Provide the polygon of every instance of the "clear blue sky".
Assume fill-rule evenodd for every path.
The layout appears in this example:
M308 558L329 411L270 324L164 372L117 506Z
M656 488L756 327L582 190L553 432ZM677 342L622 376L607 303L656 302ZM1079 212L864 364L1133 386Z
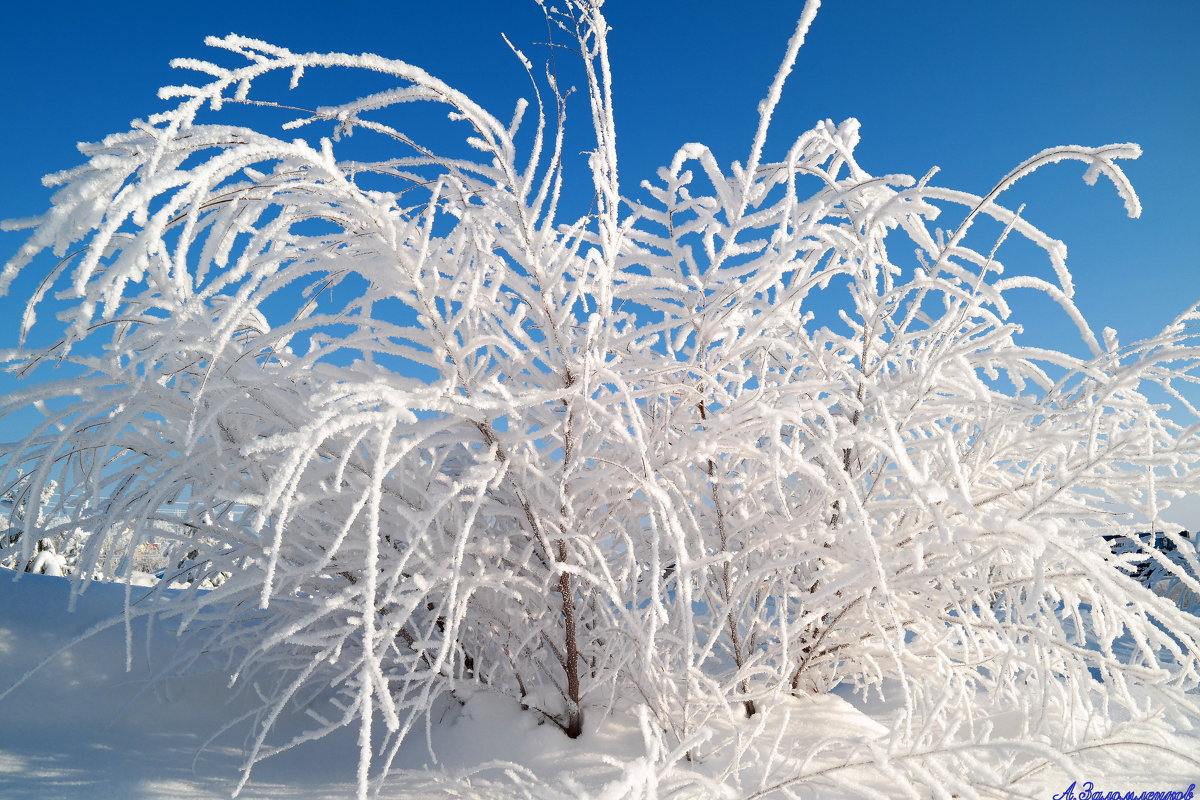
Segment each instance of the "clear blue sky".
M859 162L870 172L922 174L936 164L941 184L982 194L1019 161L1048 146L1134 141L1146 154L1127 169L1146 206L1142 220L1128 220L1109 183L1085 186L1078 165L1057 166L1032 177L1009 202L1027 202L1026 218L1068 243L1079 304L1096 328L1111 324L1126 342L1151 332L1200 296L1200 162L1194 144L1200 131L1200 3L1160 0L1121 3L1114 0L921 0L827 0L814 25L773 124L774 143L781 147L819 119L856 117L863 123ZM207 57L203 36L237 32L300 50L372 51L420 65L507 117L516 97L530 94L525 75L500 38L501 30L537 64L549 59L543 17L532 0L343 2L212 0L203 3L69 2L22 3L5 10L0 58L0 218L40 214L50 193L39 185L40 175L76 164L75 141L94 140L162 107L155 89L183 78L166 65L175 56ZM798 1L608 0L620 146L626 192L688 140L708 143L723 163L746 157L756 111L802 5ZM19 298L0 298L0 345L14 341ZM1030 329L1047 338L1067 331L1037 309ZM0 234L0 258L6 259L21 243L21 234ZM574 119L586 123L583 96L575 95Z

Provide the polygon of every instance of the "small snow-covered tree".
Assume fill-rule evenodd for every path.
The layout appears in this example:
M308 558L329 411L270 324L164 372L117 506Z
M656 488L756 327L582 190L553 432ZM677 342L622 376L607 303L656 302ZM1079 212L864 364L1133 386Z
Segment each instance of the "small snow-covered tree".
M17 469L0 502L0 525L4 529L0 536L0 567L42 573L61 575L72 570L82 535L81 531L60 525L65 520L56 481L50 479L40 486L37 500L30 504L29 495L31 484L23 470ZM38 533L32 538L26 538L26 544L20 543L26 531Z
M265 698L246 767L289 743L267 746L272 724L285 705L328 699L309 738L358 725L361 793L438 701L482 689L509 695L575 738L592 712L643 709L663 774L724 752L712 733L734 717L769 715L788 698L848 685L901 699L892 740L872 744L863 760L918 791L977 791L982 769L998 791L1014 790L1045 759L1116 741L1122 729L1169 731L1196 723L1200 622L1132 578L1140 559L1196 592L1195 546L1183 539L1169 560L1136 532L1158 526L1172 496L1200 490L1200 433L1188 392L1200 376L1197 305L1141 343L1093 333L1074 304L1064 247L998 201L1007 187L1042 166L1072 160L1112 182L1132 216L1140 206L1117 161L1139 155L1136 145L1051 148L1027 160L984 196L937 187L928 176L873 176L857 163L858 122L821 123L768 157L768 123L818 5L808 3L761 109L748 157L725 168L705 146L686 145L637 193L621 193L605 25L599 2L577 1L549 17L579 45L595 142L587 160L593 213L563 219L565 99L552 76L537 82L534 117L523 100L506 122L415 65L371 55L301 54L235 35L208 41L240 62L176 61L205 80L161 91L174 106L82 150L88 162L47 179L59 188L46 215L10 226L34 231L3 273L4 288L46 248L61 257L30 302L24 332L50 287L58 287L62 338L49 348L17 347L5 359L23 372L47 362L75 364L79 376L33 385L6 398L4 413L34 405L45 421L3 455L30 498L56 480L66 529L92 532L79 560L85 579L119 540L128 556L151 537L186 555L172 581L217 584L212 592L187 591L130 613L175 614L203 651L224 654L237 686L253 686ZM365 97L303 111L285 129L323 132L306 141L220 121L232 108L293 108L268 94L273 73L289 74L293 88L315 69L371 71L394 83ZM1013 292L1045 293L1076 323L1088 356L1028 345L1010 315ZM840 777L764 739L764 792ZM468 148L420 141L404 121L419 102L447 109ZM1002 261L1002 244L1017 236L1041 248L1055 280ZM391 149L385 156L341 158L350 135L378 137ZM972 244L982 219L997 221L1000 240ZM1021 721L1002 737L991 721L1008 712ZM931 226L944 213L955 219L950 233Z

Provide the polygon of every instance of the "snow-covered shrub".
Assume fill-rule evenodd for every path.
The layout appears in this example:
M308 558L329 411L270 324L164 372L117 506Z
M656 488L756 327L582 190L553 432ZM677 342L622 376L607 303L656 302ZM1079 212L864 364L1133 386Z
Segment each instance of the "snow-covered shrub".
M24 572L62 577L66 566L64 558L56 552L52 541L48 539L42 539L37 544L33 558L29 560L24 568Z
M78 555L87 536L85 531L67 524L56 482L50 479L41 486L38 494L39 500L33 503L34 514L28 514L31 482L23 470L18 469L0 499L0 568L59 575L73 573ZM22 542L22 538L33 545L28 546Z
M1130 559L1154 554L1114 555L1105 537L1131 534L1162 517L1171 496L1200 489L1200 435L1185 390L1200 376L1196 305L1149 339L1131 344L1093 333L1074 304L1064 247L998 201L1007 187L1042 166L1072 160L1112 182L1132 216L1140 205L1117 161L1139 155L1136 145L1052 148L1033 156L982 197L901 175L872 176L855 160L859 124L823 122L767 156L769 119L817 7L809 2L765 101L747 159L725 166L703 145L685 145L637 194L621 194L603 14L583 0L551 19L578 38L595 142L588 161L595 213L563 219L565 100L551 79L527 127L524 100L506 122L416 66L372 55L300 54L235 35L208 41L245 63L176 62L205 78L161 93L176 105L82 150L88 163L50 178L60 189L26 243L3 271L4 287L44 249L63 257L45 281L70 302L58 345L9 351L7 361L26 372L45 362L76 364L80 378L32 386L7 398L4 412L35 405L46 421L4 456L8 470L27 469L30 497L56 479L71 526L93 531L79 559L86 576L118 538L130 564L140 543L171 540L195 585L226 575L213 592L186 592L136 611L172 615L265 701L247 766L275 751L265 743L280 707L328 697L309 738L358 725L361 792L439 700L482 688L512 697L574 738L589 717L641 708L659 774L718 758L730 742L758 753L782 792L805 781L838 781L836 770L805 777L806 753L776 757L780 741L712 740L738 718L770 714L788 698L848 686L897 700L901 716L865 761L917 790L968 791L984 769L995 785L1015 787L1046 758L1113 741L1122 724L1186 727L1197 720L1199 622L1137 582ZM295 106L255 93L277 71L299 84L308 70L370 70L394 85L293 119L284 138L220 120L233 108ZM1024 345L1008 302L1021 291L1044 292L1077 324L1087 356ZM417 140L403 121L418 102L446 109L469 147ZM1035 275L1046 263L1004 264L1001 244L1019 236L1041 249L1054 280ZM387 156L339 158L351 133L382 138ZM1155 560L1164 571L1195 591L1194 546L1182 561ZM999 241L970 235L983 219L998 223ZM1020 721L1002 736L992 722L1005 713Z

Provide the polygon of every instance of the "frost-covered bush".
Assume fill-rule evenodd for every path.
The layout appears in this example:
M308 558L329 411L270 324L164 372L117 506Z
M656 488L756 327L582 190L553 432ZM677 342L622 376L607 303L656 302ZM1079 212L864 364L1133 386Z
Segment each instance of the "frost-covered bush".
M56 482L51 480L42 485L37 500L31 505L29 501L29 482L23 471L18 469L14 479L0 496L0 567L43 574L64 575L73 571L76 558L86 533L69 525L63 525L64 519Z
M1185 391L1200 377L1199 306L1136 344L1093 333L1074 305L1064 246L999 202L1012 183L1054 162L1082 162L1086 181L1110 180L1133 217L1139 202L1117 162L1140 154L1136 145L1052 148L1029 158L983 197L901 175L873 176L855 161L859 124L822 122L784 146L765 147L770 117L817 6L808 4L765 101L747 159L724 166L706 146L688 144L634 194L620 185L604 19L598 5L580 0L552 19L578 40L594 137L585 192L596 195L593 214L563 218L565 100L552 79L505 121L416 66L372 55L301 54L237 36L208 40L237 64L177 61L203 80L161 92L174 106L82 150L88 162L49 179L60 187L47 214L17 225L33 232L2 274L5 287L46 248L61 257L29 304L25 330L52 285L67 302L58 344L7 352L14 370L63 361L81 376L32 386L5 399L5 414L34 404L45 422L3 456L30 496L57 480L70 526L93 531L80 557L84 575L125 532L130 560L141 542L172 540L194 584L228 574L213 592L190 591L130 612L171 616L265 699L247 766L275 751L266 738L281 708L325 697L309 738L358 725L361 792L438 702L481 688L513 697L573 738L590 718L640 709L658 773L691 769L725 746L708 737L734 719L769 714L786 698L848 687L884 695L902 707L892 731L864 761L918 791L973 791L981 776L1014 790L1043 760L1116 740L1123 724L1183 729L1197 721L1199 622L1133 578L1139 557L1196 591L1194 545L1177 560L1155 558L1151 543L1114 555L1105 536L1130 535L1161 518L1172 496L1200 491L1200 435ZM386 75L391 87L296 116L282 136L221 121L238 108L295 106L260 91L278 71L295 85L324 68ZM1008 303L1023 290L1047 294L1078 327L1086 357L1024 344ZM404 120L422 102L449 112L468 148L417 139ZM808 776L804 752L761 761L781 787L840 780L836 770ZM1034 277L1044 264L1005 263L1003 243L1019 237L1040 248L1055 280ZM338 157L351 135L379 138L391 151L373 159ZM998 222L1000 241L971 235L982 219ZM787 750L765 735L745 753ZM1004 713L1020 721L1002 736L992 722Z

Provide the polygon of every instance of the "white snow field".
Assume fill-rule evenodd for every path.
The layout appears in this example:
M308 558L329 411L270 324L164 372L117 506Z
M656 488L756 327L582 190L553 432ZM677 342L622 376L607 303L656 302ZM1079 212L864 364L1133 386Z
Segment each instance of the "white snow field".
M144 619L134 622L140 647L133 651L132 670L126 673L125 632L120 624L78 643L54 657L0 704L0 798L228 798L242 760L240 732L232 731L205 747L205 741L237 711L225 703L224 679L215 673L159 683L149 689L147 678L169 658L174 641L166 634L146 640ZM112 584L92 584L68 613L69 583L66 579L29 574L14 583L8 571L0 579L0 671L4 688L98 622L121 615L125 587ZM340 758L344 743L333 737L318 753L295 751L262 766L249 797L345 797L345 781L353 781L353 749ZM134 599L145 591L134 587Z
M132 647L127 651L123 615L125 586L91 583L69 612L70 582L65 578L5 572L0 578L0 692L37 667L35 672L0 703L0 797L8 800L198 798L228 798L237 785L245 758L248 724L221 731L228 721L253 711L245 697L232 697L219 670L166 680L150 680L169 662L176 640L159 626L147 634L145 618L132 621ZM785 702L781 713L762 715L777 733L753 738L777 743L773 765L759 747L730 757L729 748L717 748L693 768L654 769L633 718L595 719L575 742L502 696L479 693L460 706L449 704L426 736L412 736L378 795L383 798L483 797L574 798L755 797L788 774L789 753L806 755L792 769L814 777L792 788L797 797L828 798L888 796L890 786L881 771L868 764L847 743L886 745L888 705L873 702L864 713L836 694ZM240 797L314 799L354 797L357 745L351 729L270 757L255 767ZM1051 798L1075 781L1117 791L1185 790L1200 777L1200 767L1150 751L1145 759L1102 750L1078 763L1079 774L1065 774L1051 764L1010 795ZM298 714L281 720L272 740L283 741L304 730L308 717ZM73 640L107 621L116 623L72 645ZM831 769L840 786L825 783L817 773ZM146 589L130 588L134 608ZM822 753L821 742L839 742ZM428 744L437 752L437 764L430 758Z

